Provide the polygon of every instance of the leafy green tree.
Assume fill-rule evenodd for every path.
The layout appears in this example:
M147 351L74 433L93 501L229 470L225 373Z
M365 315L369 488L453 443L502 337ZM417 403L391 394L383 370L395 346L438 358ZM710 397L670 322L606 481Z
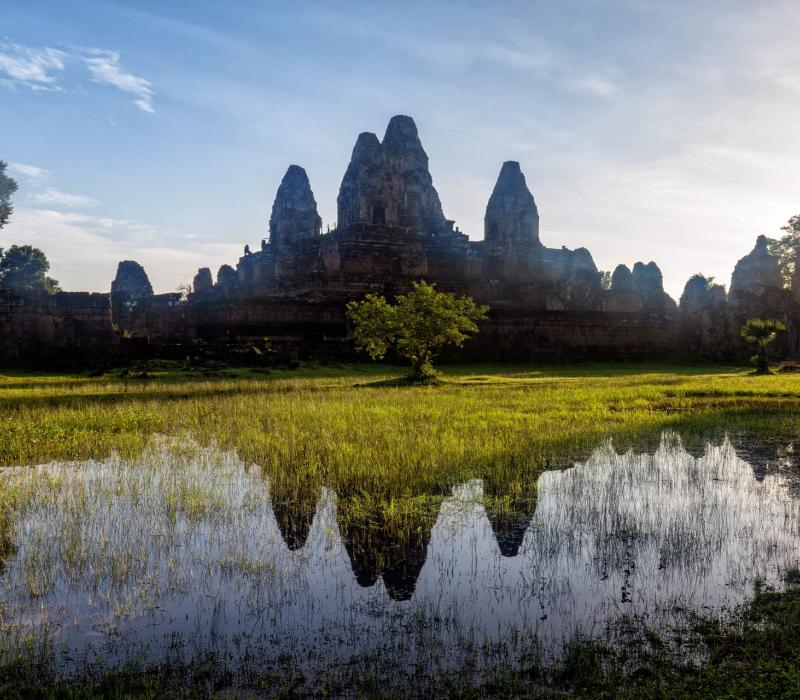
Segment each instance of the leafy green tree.
M800 255L800 214L790 218L787 224L780 229L786 233L778 239L768 238L768 248L770 253L778 258L784 285L790 286Z
M602 270L597 273L599 274L601 287L604 289L610 289L612 285L612 276L613 276L611 271Z
M478 332L477 322L486 318L488 307L477 304L473 299L436 291L435 286L422 281L414 283L413 288L408 294L398 296L395 304L389 303L385 297L369 294L363 301L347 303L347 313L354 326L353 338L358 348L364 350L374 359L382 359L390 349L410 362L413 370L412 379L425 382L435 378L437 374L433 367L433 362L441 348L450 345L461 347L470 334Z
M768 367L767 348L776 338L778 333L786 330L785 326L781 321L770 319L762 319L754 318L746 321L741 328L740 333L743 340L757 347L757 353L752 359L759 374L765 374L769 371Z
M13 207L11 203L11 197L17 190L17 184L15 180L6 175L7 162L0 160L0 230L8 222L9 218L13 211Z
M0 250L0 287L12 289L33 289L44 290L52 293L60 290L59 283L47 275L50 265L44 252L29 245L13 245L7 251Z

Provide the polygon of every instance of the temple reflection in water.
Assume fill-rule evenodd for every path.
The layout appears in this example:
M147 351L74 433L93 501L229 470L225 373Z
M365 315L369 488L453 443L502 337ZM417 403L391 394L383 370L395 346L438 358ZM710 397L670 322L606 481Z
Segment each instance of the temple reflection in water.
M172 447L156 440L138 457L8 469L2 474L10 486L28 490L32 498L14 522L0 524L0 608L26 623L19 640L57 633L65 674L77 658L118 665L133 659L158 659L174 650L173 640L183 639L186 651L235 653L240 646L344 664L355 654L385 650L401 664L434 651L456 667L469 660L475 638L505 644L532 638L547 653L557 656L570 634L596 635L624 615L662 630L676 623L673 611L724 611L747 600L757 579L779 585L782 571L797 564L800 541L797 452L793 441L742 430L682 440L669 433L601 445L536 476L510 467L502 478L467 481L441 492L391 498L269 479L261 469L249 469L235 453L199 446Z
M432 498L404 512L402 518L388 518L378 509L364 509L363 504L344 495L336 497L336 525L354 577L359 586L369 588L382 580L388 596L397 602L412 599L417 581L426 562L433 529L439 516L440 498ZM537 512L537 484L522 482L501 483L484 478L480 491L480 501L500 555L505 558L516 558ZM281 537L290 551L302 550L308 539L322 494L318 487L282 490L275 483L271 490L272 509ZM746 457L755 479L760 482L771 471L790 469L787 484L797 492L800 479L793 476L798 453L793 443L765 441L763 435L747 432L718 436L720 445L726 444L739 456ZM676 435L667 433L662 435L639 435L626 454L634 454L654 460L658 454L681 452L694 461L703 458L712 444L700 438L690 439L686 444ZM610 445L586 454L587 461L602 453L602 460L612 462L624 459L625 454L617 454Z

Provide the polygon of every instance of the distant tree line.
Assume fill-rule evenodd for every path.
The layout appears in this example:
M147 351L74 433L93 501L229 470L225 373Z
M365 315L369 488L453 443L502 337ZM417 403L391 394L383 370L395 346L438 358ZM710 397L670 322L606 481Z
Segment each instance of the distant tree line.
M47 275L50 265L44 251L29 245L13 245L6 250L0 248L0 288L15 289L30 289L43 290L51 293L61 290L58 281ZM6 174L7 162L0 160L0 230L7 224L13 212L12 195L19 189L16 181Z
M790 286L800 257L800 215L794 215L781 230L785 233L779 238L768 238L768 246L771 253L778 258L782 275L784 286Z
M7 250L0 249L0 288L42 290L53 293L61 290L58 281L47 275L50 265L44 252L39 249L29 245L13 245Z
M6 175L7 162L0 160L0 230L7 223L13 211L11 197L17 190L17 184L15 180Z

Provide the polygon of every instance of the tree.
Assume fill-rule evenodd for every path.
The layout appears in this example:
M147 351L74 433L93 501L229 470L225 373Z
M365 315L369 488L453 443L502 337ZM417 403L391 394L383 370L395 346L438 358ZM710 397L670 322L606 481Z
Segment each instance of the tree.
M458 297L453 294L436 291L435 286L422 281L414 283L412 291L405 295L398 296L395 304L390 304L384 297L370 294L363 301L347 303L347 313L354 325L353 338L357 347L364 350L374 359L382 359L390 349L410 361L413 371L411 378L416 381L428 381L438 376L432 365L440 349L448 345L461 347L470 334L478 332L477 322L486 318L488 307L479 305L470 297Z
M601 287L604 289L610 289L612 285L612 272L610 271L602 270L597 272L599 273Z
M778 332L785 331L786 327L781 321L769 319L762 319L754 318L746 321L741 328L740 333L743 339L747 342L757 347L757 354L751 359L756 366L758 374L767 374L768 370L767 348L776 338Z
M17 184L15 180L6 175L5 171L8 164L0 159L0 230L7 223L9 218L13 211L13 207L11 203L11 197L17 190Z
M790 218L788 222L780 229L786 233L778 239L768 238L768 251L777 258L780 266L782 278L785 286L790 286L800 255L800 214Z
M181 301L186 301L193 290L193 286L189 284L184 282L177 285L176 290L181 296L180 297Z
M29 245L13 245L6 251L0 250L0 287L11 289L33 289L44 290L52 293L60 290L59 283L46 275L50 267L48 260L44 252Z

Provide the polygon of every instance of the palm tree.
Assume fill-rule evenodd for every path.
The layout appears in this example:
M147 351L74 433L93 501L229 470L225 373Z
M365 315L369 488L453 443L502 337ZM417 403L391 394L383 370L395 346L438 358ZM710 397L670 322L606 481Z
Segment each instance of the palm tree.
M746 321L741 328L740 333L742 338L747 342L757 347L757 353L752 360L756 366L758 374L768 374L767 346L775 340L778 332L786 330L786 326L779 320L753 318Z

